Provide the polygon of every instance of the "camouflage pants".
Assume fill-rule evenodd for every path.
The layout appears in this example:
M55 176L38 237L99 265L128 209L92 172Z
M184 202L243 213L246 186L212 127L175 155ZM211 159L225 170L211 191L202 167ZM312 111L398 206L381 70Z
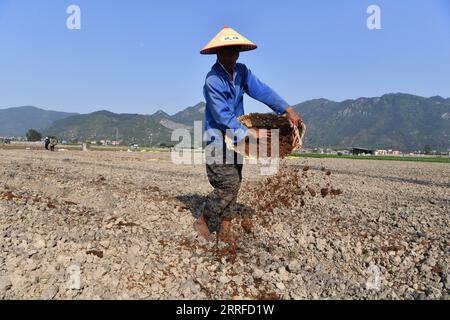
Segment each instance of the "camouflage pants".
M209 164L207 157L206 171L209 182L214 189L206 198L203 213L208 223L208 225L211 231L217 231L220 221L231 217L235 212L237 198L242 179L242 170L243 166L242 161L238 162L239 157L243 157L242 156L232 151L227 150L226 147L223 149L216 149L212 152L213 156L216 152L223 153L223 161L220 163L214 162ZM226 153L231 153L231 159L234 159L233 163L226 163Z

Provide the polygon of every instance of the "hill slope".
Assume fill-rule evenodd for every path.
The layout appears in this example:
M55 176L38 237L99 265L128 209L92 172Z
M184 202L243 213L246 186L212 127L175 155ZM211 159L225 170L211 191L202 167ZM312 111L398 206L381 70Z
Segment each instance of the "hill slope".
M306 145L310 147L316 146L327 147L350 147L359 146L371 148L392 149L407 151L422 149L427 145L434 149L445 150L450 147L450 99L444 99L440 97L425 98L406 94L388 94L381 97L369 98L362 98L337 102L321 99L308 101L297 105L293 108L301 113L308 126L308 130L306 138Z
M117 136L120 140L124 140L131 143L148 144L155 142L161 143L170 141L170 135L172 131L160 124L160 119L148 115L130 114L117 114L107 111L99 111L93 113L73 116L60 120L54 122L50 127L45 130L46 134L54 135L66 140L76 140L80 141L87 140L115 140Z
M62 119L75 114L76 113L70 113L45 110L31 106L25 106L13 108L0 109L0 136L24 136L28 130L32 128L41 131L46 128L52 123L57 120Z

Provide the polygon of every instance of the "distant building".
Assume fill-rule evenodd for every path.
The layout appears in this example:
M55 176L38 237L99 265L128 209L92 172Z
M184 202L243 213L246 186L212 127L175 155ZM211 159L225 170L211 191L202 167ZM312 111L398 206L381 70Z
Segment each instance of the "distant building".
M339 155L350 155L352 152L349 150L338 150L337 153Z
M355 155L374 155L375 153L375 151L370 149L360 148L352 148L352 154Z
M386 150L376 150L375 153L375 155L380 156L384 156L388 154L388 151Z
M323 154L324 152L325 151L321 148L314 148L313 151L314 153L318 153Z

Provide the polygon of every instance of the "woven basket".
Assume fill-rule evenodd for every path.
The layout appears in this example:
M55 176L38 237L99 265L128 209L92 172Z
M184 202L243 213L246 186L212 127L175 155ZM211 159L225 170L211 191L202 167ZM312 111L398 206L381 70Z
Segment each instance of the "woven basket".
M256 113L252 113L238 117L238 120L248 128L263 129L271 130L272 129L279 129L279 148L278 157L283 158L294 151L299 150L303 147L303 140L306 130L304 123L302 122L292 128L290 122L285 115L266 114ZM235 151L247 155L245 156L260 157L259 147L256 155L248 153L250 149L246 144L245 151L238 149L228 136L225 136L225 141L228 148ZM268 155L261 155L264 156L271 156L270 148L271 144L271 140L268 140Z

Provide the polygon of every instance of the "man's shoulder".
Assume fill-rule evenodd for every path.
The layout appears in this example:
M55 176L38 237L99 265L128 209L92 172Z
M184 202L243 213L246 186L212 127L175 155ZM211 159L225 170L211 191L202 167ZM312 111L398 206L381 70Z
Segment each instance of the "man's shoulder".
M247 81L249 69L248 68L245 64L239 63L237 63L236 66L236 70L237 72L243 80L245 82Z
M216 71L212 70L207 74L205 81L205 84L209 86L219 86L223 84L223 80L221 76Z
M247 72L248 69L246 65L242 63L237 63L236 65L236 69L239 71L243 72Z

